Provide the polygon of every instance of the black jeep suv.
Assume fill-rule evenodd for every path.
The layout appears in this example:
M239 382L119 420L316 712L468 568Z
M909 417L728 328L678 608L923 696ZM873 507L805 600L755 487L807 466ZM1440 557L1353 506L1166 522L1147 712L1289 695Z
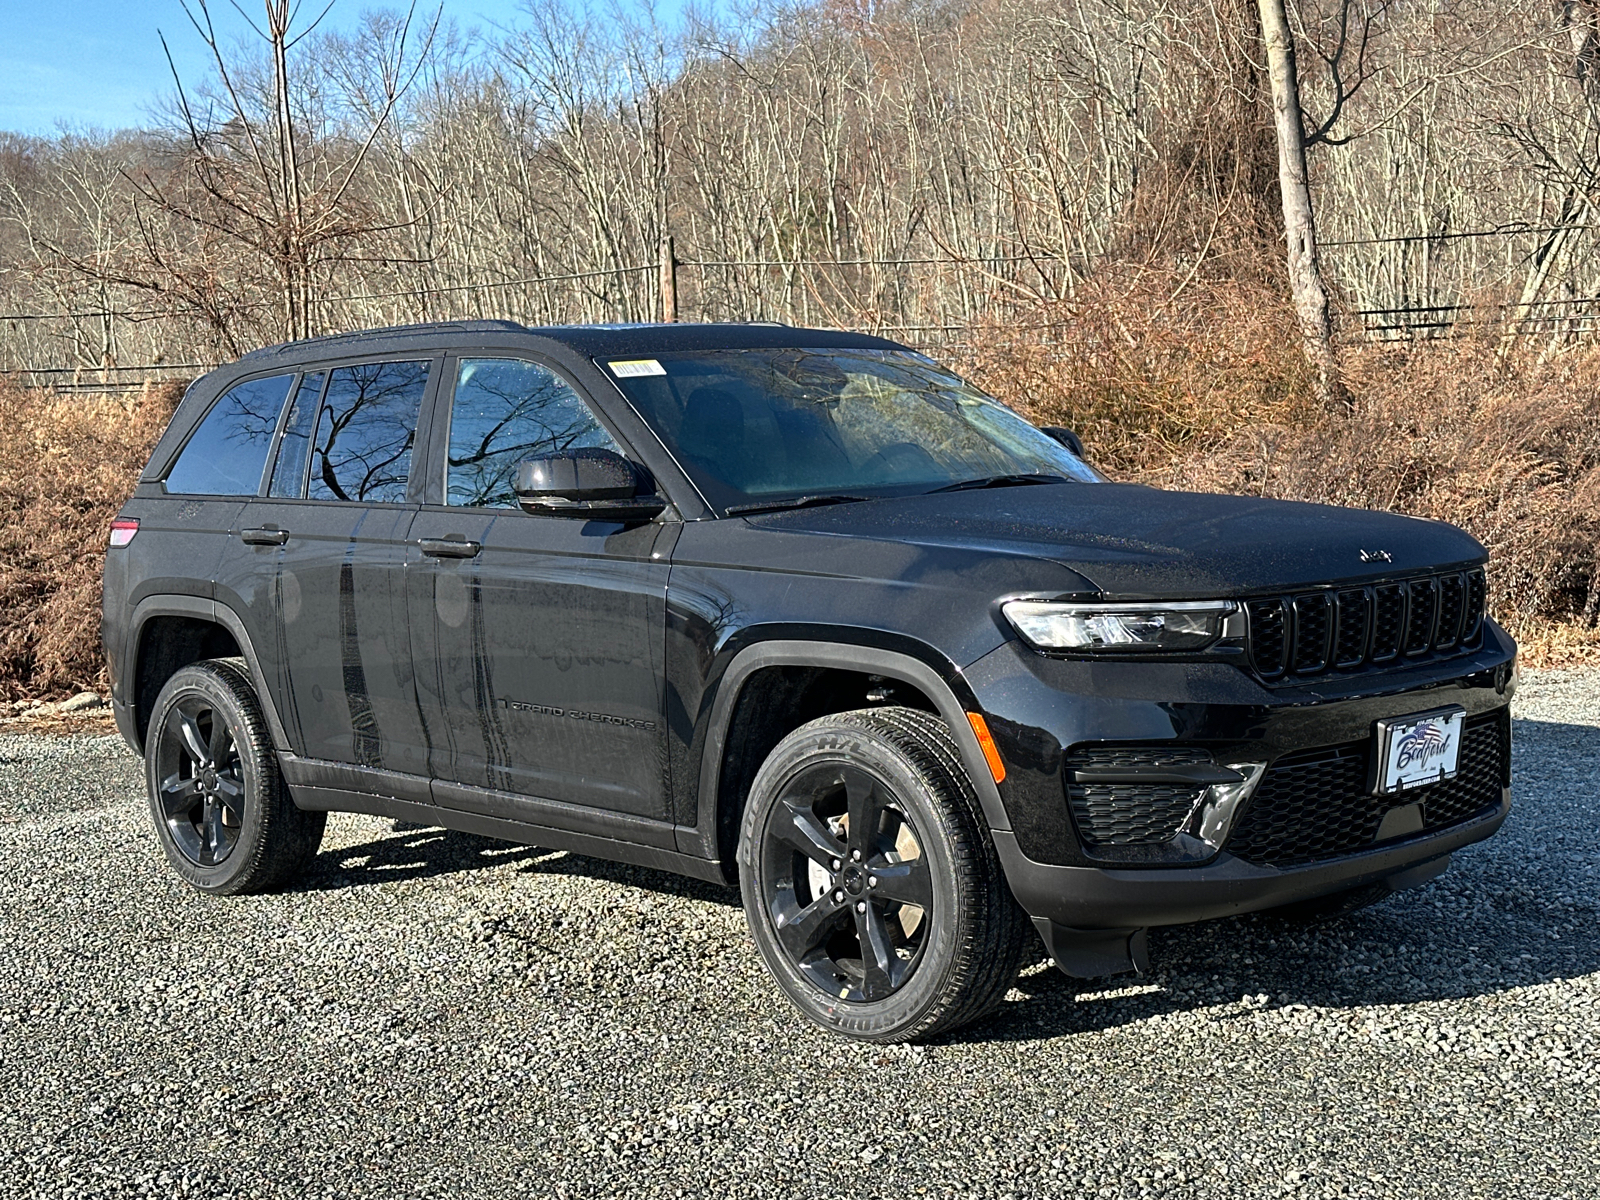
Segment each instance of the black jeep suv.
M414 326L294 343L251 353L192 386L112 531L105 572L104 635L119 728L145 759L154 827L175 870L196 888L226 894L281 886L317 851L327 810L372 813L739 884L755 942L777 983L805 1016L829 1029L879 1042L926 1037L977 1017L1001 999L1037 936L1062 970L1085 978L1144 968L1146 929L1291 904L1346 908L1439 874L1455 849L1490 836L1506 818L1515 643L1485 615L1484 548L1452 525L1374 512L1111 484L1085 462L1069 430L1039 430L920 354L876 337L766 325L528 328L505 321Z

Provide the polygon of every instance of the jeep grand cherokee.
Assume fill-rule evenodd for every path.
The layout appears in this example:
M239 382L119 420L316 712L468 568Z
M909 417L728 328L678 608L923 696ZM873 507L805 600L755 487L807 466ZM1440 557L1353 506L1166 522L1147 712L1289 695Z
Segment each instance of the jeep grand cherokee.
M882 338L764 325L527 328L505 321L412 326L287 344L249 354L192 386L113 529L105 568L104 633L118 726L145 759L153 823L172 867L194 887L224 895L282 886L317 851L327 811L366 812L738 884L756 945L776 983L806 1017L841 1034L882 1042L927 1037L974 1019L999 1002L1037 938L1063 971L1086 978L1145 968L1147 929L1292 904L1345 908L1436 876L1456 849L1492 835L1509 811L1509 720L1516 646L1485 613L1484 548L1454 526L1384 513L1107 483L1068 430L1042 431L925 357Z

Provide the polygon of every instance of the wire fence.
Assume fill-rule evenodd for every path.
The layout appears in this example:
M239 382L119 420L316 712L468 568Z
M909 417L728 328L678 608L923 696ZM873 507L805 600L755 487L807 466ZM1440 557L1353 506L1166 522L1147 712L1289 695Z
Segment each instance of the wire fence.
M657 262L400 288L379 287L317 296L318 309L369 325L509 315L533 325L612 319L769 320L859 328L925 349L951 350L963 346L977 321L1010 314L996 310L995 295L1064 293L1074 270L1059 257L1037 254L951 256L728 259L676 259L668 239ZM1587 338L1600 334L1600 296L1565 296L1519 303L1450 301L1425 293L1415 301L1355 307L1351 329L1369 341L1449 338L1494 325L1512 335ZM1416 246L1437 257L1441 249L1491 239L1558 238L1600 227L1507 224L1485 229L1325 241L1338 278L1355 272L1339 255L1368 252L1372 247L1401 247L1398 260L1368 259L1401 279L1348 280L1346 295L1413 289L1406 269ZM216 365L196 358L192 361L0 367L0 375L19 385L67 394L135 391L153 382L191 379ZM71 326L81 350L83 323L195 321L196 310L179 306L103 306L52 312L0 312L0 325L27 328L56 322ZM1006 320L1006 327L1048 337L1067 322ZM1429 294L1460 288L1459 279L1440 272L1418 290ZM274 300L231 300L230 313L271 311ZM1507 261L1525 262L1531 256L1513 255Z

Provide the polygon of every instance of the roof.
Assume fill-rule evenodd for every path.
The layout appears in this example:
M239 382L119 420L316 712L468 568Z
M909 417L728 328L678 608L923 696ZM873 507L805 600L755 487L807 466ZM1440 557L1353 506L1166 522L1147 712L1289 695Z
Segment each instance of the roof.
M721 349L781 347L898 348L898 343L869 335L837 330L798 328L774 323L642 324L587 325L530 327L506 320L442 322L397 326L325 336L269 346L243 355L240 362L283 357L292 358L390 344L397 350L407 344L446 340L500 340L507 335L526 335L558 342L585 356Z

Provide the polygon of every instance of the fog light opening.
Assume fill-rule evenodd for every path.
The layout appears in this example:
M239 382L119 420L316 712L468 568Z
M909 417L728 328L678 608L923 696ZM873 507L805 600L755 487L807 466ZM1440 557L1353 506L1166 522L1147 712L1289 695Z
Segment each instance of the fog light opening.
M1199 839L1215 850L1220 850L1226 841L1243 806L1259 784L1265 772L1266 763L1224 763L1224 768L1240 775L1237 782L1215 783L1208 786L1184 827L1184 831Z

